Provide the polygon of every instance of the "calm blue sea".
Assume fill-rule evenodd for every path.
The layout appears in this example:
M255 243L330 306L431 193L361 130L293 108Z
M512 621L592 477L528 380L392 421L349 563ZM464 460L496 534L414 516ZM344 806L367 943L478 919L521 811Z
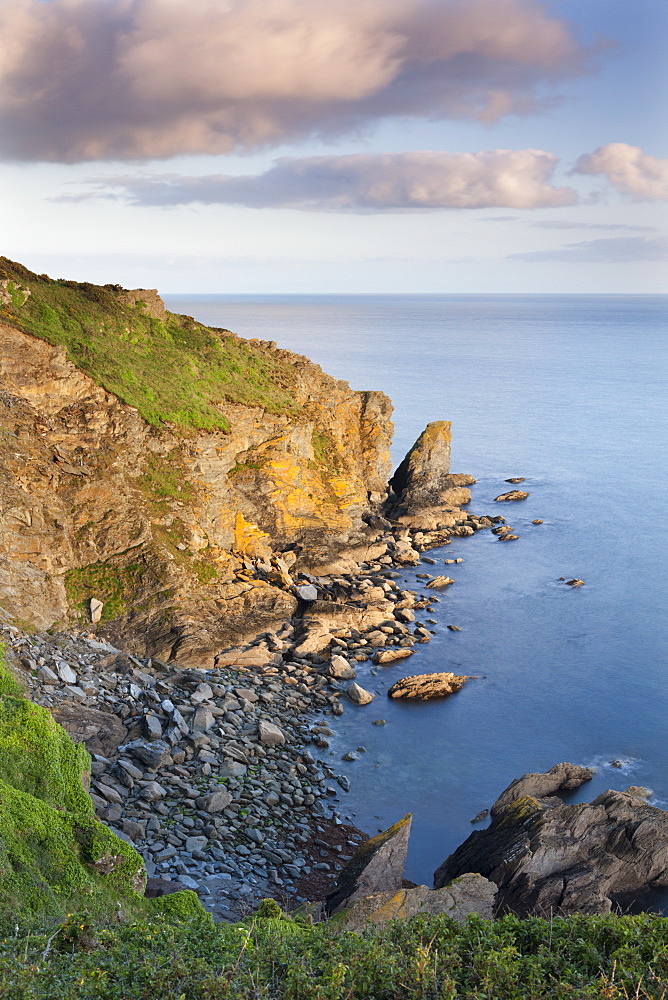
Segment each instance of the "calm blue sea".
M417 705L392 703L384 694L402 668L384 668L374 677L363 664L358 680L379 695L369 708L347 708L332 746L331 761L352 780L341 812L371 835L411 811L414 818L407 877L430 885L434 869L472 832L471 817L490 804L513 777L565 760L597 765L596 778L573 798L588 801L605 788L641 784L653 788L656 803L668 808L668 666L666 630L667 376L666 296L449 295L443 296L233 296L166 297L169 308L250 337L273 340L317 361L327 371L358 389L383 389L395 403L395 462L399 461L429 420L453 421L453 470L476 476L471 509L478 513L504 513L521 539L502 545L487 531L426 554L438 560L461 556L465 563L447 568L455 582L434 606L435 638L411 658L411 672L448 669L478 676L457 695L445 701ZM525 476L530 498L517 506L491 503L512 476ZM357 762L340 764L341 753L361 746L367 750ZM557 581L560 576L584 578L586 586L574 591ZM415 573L435 568L422 566L405 574L407 585L420 589ZM370 724L380 716L388 721L383 728Z

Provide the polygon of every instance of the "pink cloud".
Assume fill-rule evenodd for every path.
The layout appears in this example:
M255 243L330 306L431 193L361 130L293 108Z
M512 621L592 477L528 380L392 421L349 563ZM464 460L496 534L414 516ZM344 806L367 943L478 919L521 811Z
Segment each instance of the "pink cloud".
M603 174L613 186L623 193L629 195L638 200L668 200L668 159L649 155L639 147L623 143L610 143L597 149L592 153L581 156L575 165L575 172L590 175Z
M489 122L511 113L527 113L539 107L544 86L585 71L592 53L581 47L564 21L549 14L539 0L187 0L0 0L0 152L7 158L65 161L165 157L181 153L215 153L253 149L312 137L345 134L389 116L474 118Z

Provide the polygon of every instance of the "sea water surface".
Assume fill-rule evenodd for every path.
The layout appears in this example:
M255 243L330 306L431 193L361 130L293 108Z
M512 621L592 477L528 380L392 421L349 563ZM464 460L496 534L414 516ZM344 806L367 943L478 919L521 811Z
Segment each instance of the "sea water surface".
M431 419L453 421L452 471L475 475L471 511L504 515L521 538L505 545L487 531L424 554L438 561L404 572L405 586L422 591L416 572L445 572L442 559L463 557L464 563L446 567L455 582L418 620L436 619L433 641L418 647L408 666L373 669L370 663L360 665L358 682L379 694L368 708L347 707L325 759L352 781L340 811L371 835L411 811L414 818L406 877L430 885L434 869L472 832L471 819L490 804L514 777L564 761L598 766L594 779L571 797L586 802L606 788L640 784L653 788L655 804L668 808L668 644L666 638L667 356L666 297L616 295L242 296L165 297L169 308L247 337L276 340L280 346L305 354L356 389L382 389L395 405L395 464ZM386 697L387 688L402 673L448 670L477 676L454 697L424 704L396 703ZM492 498L509 489L506 478L523 475L530 498L519 504L495 504ZM341 754L362 745L366 750L355 763L341 763ZM586 586L573 590L558 579L583 578Z

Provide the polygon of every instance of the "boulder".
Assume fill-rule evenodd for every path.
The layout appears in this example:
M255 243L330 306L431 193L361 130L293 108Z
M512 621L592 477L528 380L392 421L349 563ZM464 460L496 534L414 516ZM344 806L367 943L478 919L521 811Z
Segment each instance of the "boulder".
M72 704L53 705L52 714L58 723L63 726L75 743L84 743L89 753L95 753L107 757L112 756L127 737L127 730L112 713Z
M594 774L594 769L563 762L552 767L547 773L530 773L512 781L510 785L503 791L491 808L491 815L496 816L504 809L518 799L527 796L542 798L555 795L558 791L568 791L575 790L592 778Z
M373 701L376 696L356 683L353 683L347 688L346 693L348 697L353 703L361 706L366 705Z
M403 460L390 481L390 485L396 496L396 503L391 512L394 519L410 517L428 508L432 509L432 513L440 507L456 507L469 502L470 492L465 485L476 481L470 476L449 474L450 457L451 423L447 421L430 422Z
M455 582L453 579L446 576L441 575L434 578L428 583L426 585L426 589L441 589Z
M197 807L212 815L222 812L232 801L231 793L226 789L222 788L214 791L202 797L201 805Z
M318 596L317 588L311 584L299 586L296 589L296 594L301 600L311 602L317 600Z
M91 598L89 602L89 611L91 623L98 623L100 622L104 605L98 598Z
M403 648L395 649L380 650L375 653L372 658L374 663L384 665L389 665L407 658L413 655L414 650Z
M529 795L512 799L525 779L520 779L505 792L511 792L509 804L503 805L504 793L495 805L496 815L487 829L473 833L436 871L434 884L438 889L466 872L477 872L497 884L496 913L511 912L521 916L537 915L545 917L574 914L604 914L610 912L616 895L668 886L668 812L650 805L638 794L608 790L590 803L566 804L551 796L537 798ZM547 778L544 788L554 789L555 777L553 770L546 775L529 775L527 785L535 784L535 778Z
M261 743L267 746L277 746L285 743L285 735L279 727L271 723L261 719L258 724L258 736Z
M139 739L137 739L118 748L120 752L127 752L143 763L150 769L157 770L166 758L169 751L169 745L162 740L155 740L151 742Z
M443 914L462 924L470 914L475 913L484 918L491 919L493 915L493 906L496 890L494 883L477 874L468 873L455 880L448 886L434 890L424 886L402 888L395 892L389 891L359 898L338 914L336 923L349 931L361 932L367 924L383 924L396 919L406 919L418 915L430 916Z
M328 674L332 677L339 679L352 679L356 677L356 671L343 656L337 655L332 657L331 661L328 668Z
M399 680L389 688L388 695L394 699L414 699L423 700L447 696L460 690L469 677L456 675L448 672L409 676Z
M152 877L147 880L145 892L144 894L146 898L157 898L191 888L190 886L178 881L166 879L158 877Z
M404 867L407 853L412 817L410 813L398 822L362 845L340 873L334 886L325 901L325 908L328 916L350 906L357 900L369 895L385 892L394 893L402 888Z
M528 492L517 490L512 490L495 498L495 502L512 501L518 501L525 500L530 495Z

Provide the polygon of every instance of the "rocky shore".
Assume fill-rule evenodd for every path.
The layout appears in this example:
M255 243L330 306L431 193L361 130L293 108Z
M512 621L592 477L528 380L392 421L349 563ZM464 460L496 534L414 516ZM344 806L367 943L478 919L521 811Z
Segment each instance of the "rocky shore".
M385 555L352 574L330 577L301 576L296 583L302 611L276 631L262 633L249 643L219 651L214 668L183 668L155 657L139 657L110 645L93 632L75 631L30 634L8 620L0 628L2 640L32 702L46 706L76 741L84 742L93 758L90 791L98 816L144 856L151 894L161 894L185 887L195 889L217 919L236 920L268 895L293 906L317 895L322 898L365 836L342 821L340 800L349 787L348 776L320 755L329 748L336 716L374 700L363 679L383 664L400 663L412 654L414 644L428 642L434 633L416 615L438 597L402 589L399 583L401 565L415 565L428 547L490 527L495 521L458 510L449 527L439 527L437 541L424 532L378 518Z

